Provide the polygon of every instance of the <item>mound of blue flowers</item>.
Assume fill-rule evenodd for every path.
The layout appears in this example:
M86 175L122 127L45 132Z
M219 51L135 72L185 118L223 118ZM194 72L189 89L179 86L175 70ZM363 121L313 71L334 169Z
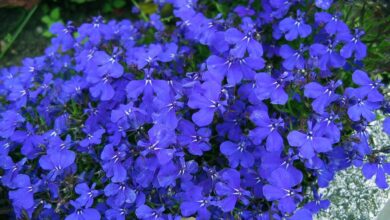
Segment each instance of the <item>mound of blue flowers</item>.
M157 12L143 20L104 21L100 16L76 28L72 23L52 25L52 32L56 35L42 57L25 58L21 66L2 69L0 79L0 166L1 188L7 191L13 214L10 218L53 219L162 219L181 219L186 216L201 219L311 219L314 214L329 206L329 202L318 193L319 188L327 187L336 172L351 166L360 166L365 177L374 177L378 187L387 189L386 174L390 174L390 164L385 159L388 152L373 151L370 146L370 135L366 129L372 121L377 120L376 111L389 112L388 102L380 92L382 83L369 77L361 63L368 50L360 39L364 34L363 30L350 28L342 21L343 15L331 7L332 0L265 0L240 4L225 3L233 7L218 14L214 2L190 0L156 1ZM390 134L390 118L384 121L384 130Z

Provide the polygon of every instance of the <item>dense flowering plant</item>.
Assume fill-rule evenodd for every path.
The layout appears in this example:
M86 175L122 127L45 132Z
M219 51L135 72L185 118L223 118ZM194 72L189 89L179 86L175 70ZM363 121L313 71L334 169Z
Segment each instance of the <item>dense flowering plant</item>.
M311 219L314 214L329 206L329 201L318 193L319 189L327 187L337 172L351 166L361 167L365 178L376 178L377 187L387 189L386 175L390 173L390 163L386 161L386 151L372 151L368 124L376 119L376 111L389 112L388 102L380 92L382 84L379 80L372 80L363 69L361 60L366 56L366 47L360 39L364 34L363 30L350 28L342 21L343 15L331 7L333 0L272 0L226 3L227 10L222 10L219 3L198 0L155 0L156 13L142 21L104 21L101 16L76 28L72 23L52 25L52 32L56 35L42 57L24 59L22 66L2 69L0 77L0 164L1 186L6 189L16 218L28 217L38 219L179 219L192 216L201 219ZM383 129L390 134L390 119L385 119Z

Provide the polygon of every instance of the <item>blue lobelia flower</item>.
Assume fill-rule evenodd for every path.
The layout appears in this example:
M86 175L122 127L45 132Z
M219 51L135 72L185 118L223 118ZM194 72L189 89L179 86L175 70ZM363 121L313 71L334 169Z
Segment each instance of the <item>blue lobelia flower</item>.
M231 28L225 31L225 40L230 44L236 45L230 50L230 54L237 58L243 58L247 50L250 57L255 58L261 58L263 54L263 48L261 44L257 41L256 36L256 29L255 25L252 20L248 17L243 17L243 23L241 26L245 33L243 33L235 28Z
M117 183L109 183L104 189L104 195L108 197L108 201L115 206L119 207L126 203L127 204L131 204L135 202L137 197L135 190L133 190L130 186L123 182L119 182Z
M157 95L157 96L154 100L155 108L156 106L156 111L153 115L153 117L157 123L163 124L163 125L171 127L173 129L177 127L179 119L181 119L177 116L177 112L184 108L184 104L181 100L180 102L181 96L179 95L175 95L171 92L170 91L166 91Z
M332 144L331 140L327 138L322 136L322 134L321 130L315 129L313 129L312 124L309 120L308 125L308 131L307 133L303 133L295 130L290 132L287 137L287 139L290 145L295 147L299 147L299 151L303 158L310 159L314 157L316 152L317 153L327 152L331 150L332 150Z
M357 92L368 96L367 98L372 101L375 102L379 102L383 101L384 98L382 94L378 91L379 87L383 85L380 80L372 81L369 77L366 72L359 70L355 70L352 76L352 79L354 83L360 86L357 90Z
M135 213L138 218L142 220L165 220L164 215L163 213L165 209L163 206L159 208L153 209L146 205L142 205L136 209Z
M248 204L249 202L248 198L250 197L250 192L244 189L240 186L241 180L240 176L240 172L234 169L226 169L222 171L221 177L221 181L216 183L215 188L216 194L224 198L219 202L219 206L223 212L228 212L232 211L235 207L238 200L244 204Z
M390 175L390 163L386 162L385 163L385 158L381 157L377 157L375 161L369 162L364 164L362 168L362 172L365 177L365 178L370 179L375 175L376 175L376 181L375 179L376 185L380 188L385 189L389 187L386 181L386 174Z
M124 181L127 177L127 173L125 168L122 162L126 157L126 151L127 147L124 145L119 146L116 151L114 148L112 144L107 144L104 148L101 154L101 157L103 165L103 169L106 173L107 177L110 177L113 182L120 182Z
M179 176L181 172L185 172L185 170L183 171L179 170L179 169L178 165L171 160L172 161L170 161L162 166L158 172L157 176L158 184L161 187L175 186L176 184L176 180Z
M161 94L161 92L166 92L170 90L169 87L168 82L164 80L160 80L154 79L153 78L152 74L154 70L152 69L150 70L145 70L144 76L144 80L131 80L126 87L127 96L132 99L136 99L142 94L144 99L150 100L154 97L154 93L159 94Z
M331 81L327 86L323 86L316 82L312 82L305 85L304 90L304 95L307 97L315 99L312 103L313 110L319 114L323 114L327 106L328 106L333 102L339 99L340 95L338 95L335 91L342 83L339 79L337 82Z
M323 199L321 194L319 194L317 189L313 189L313 193L314 201L312 201L306 204L304 207L309 210L313 213L317 213L322 210L327 209L330 205L330 201L327 199Z
M120 104L119 107L111 111L111 121L115 123L117 123L123 121L128 122L132 127L137 128L141 125L146 114L146 112L139 108L135 107L133 102L129 103L124 105L125 104Z
M56 37L52 39L52 44L61 45L61 50L64 51L71 50L75 43L75 40L72 35L76 30L77 29L73 26L72 22L67 22L67 24L65 25L59 22L52 24L50 28L51 33L58 35Z
M265 197L268 201L273 201L278 200L278 208L283 212L293 212L296 208L299 201L301 197L299 194L300 190L299 187L297 190L296 186L302 182L303 177L302 173L293 166L289 166L288 168L281 167L273 171L270 177L266 179L268 180L269 184L264 185L263 189L263 193Z
M13 186L12 188L16 188L16 190L12 191L9 192L9 198L11 199L12 203L13 206L18 209L27 209L25 210L32 208L34 205L34 193L35 193L37 189L37 185L35 184L31 184L30 177L24 174L20 174L15 177L14 181Z
M197 213L197 218L200 219L209 219L210 217L210 213L208 209L209 206L213 204L211 197L207 197L203 195L203 188L198 186L193 186L186 191L183 197L183 201L180 206L180 208L182 215L186 217L191 216Z
M341 20L342 14L338 12L337 12L333 15L330 14L326 12L319 12L315 14L315 21L320 24L324 23L325 25L325 30L329 35L333 35L337 34L338 36L341 34L348 33L349 31L348 26Z
M113 80L122 76L124 71L122 65L118 61L118 53L111 56L102 51L96 51L92 60L94 64L89 66L86 70L87 74L86 80L93 85L88 89L93 97L98 98L103 101L107 101L112 99L115 94L115 90L111 84Z
M83 89L87 88L88 84L85 80L85 79L79 76L74 76L69 80L64 82L64 83L62 86L63 92L64 90L64 95L69 97L73 97L81 94Z
M383 131L389 135L390 137L390 117L386 118L383 122Z
M80 204L85 206L88 207L92 206L94 202L94 198L98 196L99 196L100 193L99 190L95 190L96 183L93 183L91 187L89 187L87 183L79 183L81 184L77 184L75 188L75 191L79 196L76 201Z
M347 58L354 56L356 60L361 60L366 57L367 53L367 47L362 41L361 43L361 38L365 33L364 31L359 29L355 29L353 34L349 33L351 32L346 32L337 36L337 39L345 43L345 45L341 48L340 53L342 57Z
M360 91L359 89L347 88L345 92L345 93L350 99L350 104L348 108L348 115L351 120L355 121L359 121L362 117L369 122L375 120L376 116L374 110L378 110L380 106L380 102L377 102L375 96L368 96Z
M284 44L285 45L282 45L279 51L280 56L285 59L284 60L282 64L285 69L289 70L293 70L295 68L299 69L303 69L305 68L305 64L304 53L307 49L302 43L297 51L293 49L288 45Z
M284 123L282 118L277 119L273 119L269 118L267 111L254 110L251 114L250 118L254 123L257 127L249 132L249 136L255 144L261 144L262 140L266 139L266 149L269 151L281 151L283 148L283 139L279 132L278 133L279 128L284 128Z
M114 48L112 54L113 55L108 55L106 52L102 51L96 51L93 56L92 61L93 63L97 65L96 71L101 75L109 75L109 76L114 78L118 78L122 76L124 72L124 70L123 66L119 63L120 59L121 52L118 48Z
M246 79L253 79L255 74L255 70L261 70L264 66L264 60L261 58L245 57L247 58L235 58L231 56L224 57L220 57L215 55L211 55L207 60L207 66L209 71L211 75L210 78L215 79L215 81L221 82L226 76L228 83L232 85L235 85L241 82L243 78Z
M285 72L281 74L276 78L272 77L270 74L266 73L260 73L256 75L256 84L255 93L258 99L263 100L267 99L271 99L271 103L274 104L278 104L283 105L287 102L288 98L288 94L285 92L284 88L289 80L290 81L291 81L291 77L290 73L286 72Z
M325 71L325 70L329 70L331 68L339 68L343 67L345 63L345 59L336 51L336 49L338 42L329 40L327 45L325 45L318 43L314 43L314 44L310 46L310 55L313 57L318 57L318 61L317 65L319 69Z
M11 140L22 144L21 153L30 159L32 159L38 156L38 154L41 150L38 146L44 143L43 137L42 136L35 133L35 129L30 123L26 123L26 128L25 126L26 131L22 130L16 130L12 136L11 135Z
M77 31L78 31L79 35L77 39L80 42L85 41L83 40L88 39L88 42L94 44L92 45L96 45L99 44L103 37L103 29L107 28L107 24L103 23L103 19L101 16L97 16L92 18L92 23L85 23L80 26Z
M211 147L209 143L209 139L211 135L211 130L208 128L202 128L196 129L194 124L189 121L182 119L179 123L178 129L181 133L178 137L178 143L182 146L187 146L188 151L192 154L201 156L202 155L204 151L208 151L212 148Z
M213 120L215 112L219 110L223 113L227 104L226 100L221 100L221 86L219 83L212 81L208 81L203 83L200 87L196 87L192 92L189 97L188 106L193 109L198 109L200 110L192 115L192 119L195 124L199 126L206 126L210 124Z
M125 220L128 215L130 214L129 211L131 207L129 206L131 205L126 205L122 207L120 207L110 204L107 204L113 206L105 211L105 216L107 219L114 220Z
M49 172L49 176L52 181L53 180L59 175L63 173L65 169L69 167L74 163L76 156L76 154L72 151L68 150L58 151L52 150L48 150L46 155L42 156L39 160L39 164L42 169L51 171Z
M312 30L311 26L305 23L305 18L304 20L305 13L303 13L299 10L297 10L297 14L296 19L291 18L293 17L288 17L282 20L279 24L279 28L285 35L286 40L290 41L295 40L299 35L301 38L305 38L311 34Z
M328 10L331 6L333 2L333 0L315 0L315 3L316 7L320 8L324 10Z
M8 110L6 111L1 113L0 128L0 137L7 138L11 137L14 134L15 130L19 123L24 122L25 119L18 113L16 111L12 110Z
M173 130L161 125L155 124L148 132L148 140L142 140L138 141L137 145L143 149L140 155L146 156L151 154L157 156L158 162L162 165L167 164L173 157L175 150L167 148L176 141L176 137Z
M9 156L8 155L1 158L2 159L0 163L0 168L2 168L4 173L2 175L1 180L2 184L3 184L8 187L12 187L12 186L14 183L15 178L19 175L19 172L23 169L24 165L27 161L27 158L24 158L19 161L16 163L14 163L13 159Z
M93 208L88 208L91 206L85 206L81 204L80 204L76 201L70 201L70 203L75 209L75 211L66 217L65 220L82 220L86 219L95 220L100 220L101 218L99 211Z
M339 142L341 134L341 125L337 121L340 119L339 116L332 112L330 113L324 112L322 115L318 116L316 126L315 124L315 129L320 131L324 137L326 137L333 141L331 143L335 143Z
M313 219L312 214L313 213L309 210L305 208L301 208L297 210L296 210L292 216L287 219L290 220L311 220Z
M255 159L251 151L252 151L253 146L250 140L246 138L242 138L241 140L233 142L231 141L225 141L220 145L220 149L221 153L227 157L229 161L230 167L235 168L239 166L237 165L240 165L245 168L250 168L254 163Z
M102 128L94 130L88 126L86 126L83 130L86 134L86 138L82 140L79 142L80 146L86 148L91 146L92 145L96 144L100 144L102 136L105 132L106 131Z

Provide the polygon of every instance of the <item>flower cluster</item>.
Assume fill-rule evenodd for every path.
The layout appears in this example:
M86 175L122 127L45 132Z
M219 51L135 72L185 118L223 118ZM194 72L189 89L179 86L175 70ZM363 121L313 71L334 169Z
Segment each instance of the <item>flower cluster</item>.
M76 28L72 23L52 25L51 31L56 35L43 56L25 59L22 66L2 69L0 79L0 185L6 189L16 218L59 219L178 219L191 216L200 219L312 219L312 215L329 206L329 202L317 191L327 186L337 172L353 165L360 167L367 178L375 176L378 187L387 189L386 174L390 174L390 163L386 161L385 152L372 151L368 124L376 119L376 110L388 111L387 103L380 91L382 85L379 80L371 80L368 74L362 70L361 61L366 55L366 46L360 41L365 31L358 29L350 30L342 20L343 15L330 8L333 0L298 1L263 0L259 2L225 3L230 12L213 13L216 2L189 0L155 0L157 11L145 21L113 20L106 22L100 16ZM384 131L390 134L390 118L384 121Z

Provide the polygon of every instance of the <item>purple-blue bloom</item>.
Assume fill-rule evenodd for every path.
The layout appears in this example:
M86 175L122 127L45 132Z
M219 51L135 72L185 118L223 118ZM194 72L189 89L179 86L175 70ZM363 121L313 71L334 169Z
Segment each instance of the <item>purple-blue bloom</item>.
M304 133L295 130L290 132L287 137L287 139L290 145L299 148L300 155L306 159L310 159L314 157L316 153L321 153L330 151L332 148L332 143L330 139L323 137L320 128L313 127L311 122L308 122L308 132Z

